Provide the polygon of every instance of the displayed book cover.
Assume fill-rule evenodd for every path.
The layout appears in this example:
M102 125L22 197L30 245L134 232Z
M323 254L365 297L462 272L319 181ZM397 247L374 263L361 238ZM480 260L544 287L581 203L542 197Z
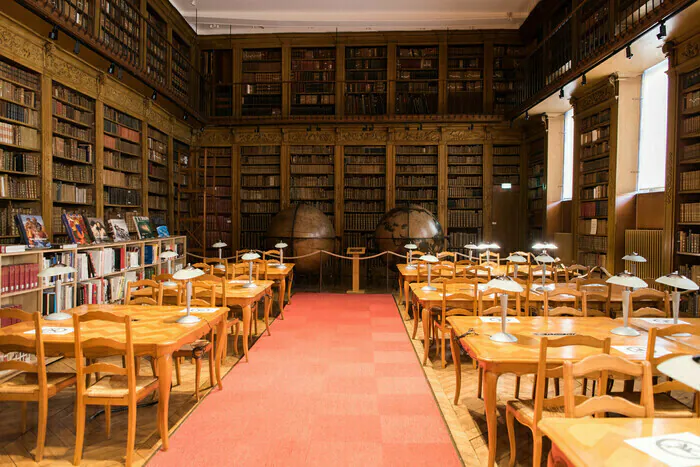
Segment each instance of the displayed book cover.
M124 219L109 219L108 223L112 231L112 235L115 242L122 242L131 240L127 225Z
M149 239L156 238L153 228L148 217L142 216L134 216L134 221L136 225L137 234L139 239Z
M168 237L170 236L169 231L167 226L163 225L155 227L159 238L163 238Z
M18 214L15 219L24 243L30 248L50 248L51 244L46 231L44 222L41 215L30 215Z
M84 245L90 243L91 239L87 226L83 217L81 214L76 214L62 213L62 220L71 242L80 245Z
M88 217L86 221L91 233L92 238L95 243L100 243L109 242L109 236L108 231L102 218Z

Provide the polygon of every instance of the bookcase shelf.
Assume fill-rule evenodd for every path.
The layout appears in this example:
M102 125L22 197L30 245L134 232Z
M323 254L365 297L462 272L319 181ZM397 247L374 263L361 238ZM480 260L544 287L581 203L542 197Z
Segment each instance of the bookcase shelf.
M122 57L133 66L138 67L140 59L141 17L139 1L135 0L100 0L101 9L100 20L100 38L105 47Z
M0 115L3 119L0 123L0 209L0 243L15 243L20 236L14 220L16 214L41 214L41 206L38 199L41 195L41 104L40 82L38 75L3 58L0 61L0 94L4 97L0 101Z
M317 146L305 145L303 146L290 146L290 170L291 176L290 197L291 203L304 203L314 206L328 216L333 223L335 193L334 158L335 146Z
M241 218L240 247L248 249L263 249L263 236L269 226L272 217L280 211L280 183L281 173L280 146L241 146L241 182L240 205Z
M292 48L291 53L291 115L335 115L336 48L335 48Z
M345 47L345 115L385 115L387 111L387 47Z
M439 80L439 54L437 46L397 46L396 71L396 89L395 114L412 114L417 115L436 114L438 110Z
M174 139L173 144L173 189L174 196L173 205L173 232L178 235L183 235L185 231L185 223L181 222L181 218L190 216L193 211L193 207L190 203L192 195L193 184L192 175L192 157L190 151L190 147L186 144Z
M108 106L104 106L104 166L118 168L118 170L105 169L103 173L105 186L103 191L104 215L105 221L116 218L125 219L130 232L136 232L136 227L132 217L143 215L143 197L142 172L143 168L141 142L141 121L137 119Z
M233 115L233 55L232 50L205 50L201 52L201 70L204 75L212 84L211 99L212 97L211 115L219 117Z
M205 215L205 225L204 247L206 255L218 255L218 250L211 248L213 244L221 240L230 246L222 250L225 256L230 256L233 243L232 220L233 211L232 190L232 168L233 156L231 146L225 147L205 147L196 161L201 170L195 175L200 179L196 182L201 194L194 195L206 200L206 216L203 211L204 207L203 203L197 202L197 209L202 209L202 212L196 211L199 216Z
M410 146L396 146L396 206L406 206L412 204L418 205L433 213L437 213L438 195L438 147L430 145L412 145Z
M523 78L517 75L518 65L524 54L523 48L519 46L496 44L493 48L493 110L494 114L505 114L513 108L516 104L516 93L518 84Z
M146 72L156 83L165 86L167 83L167 55L168 51L167 24L150 6L147 6L146 35Z
M545 227L547 204L547 194L546 190L547 176L547 138L546 125L543 120L539 120L525 127L525 134L527 157L527 233L528 245L545 240Z
M50 4L53 9L58 15L69 19L76 27L85 32L92 34L93 30L94 16L94 1L86 0L51 0Z
M244 49L242 60L242 116L280 116L282 112L282 51L279 47L270 49Z
M189 59L191 51L190 46L173 31L172 38L172 49L171 72L171 82L173 90L182 98L187 98L190 88L190 79L191 67Z
M168 174L168 136L156 129L149 126L148 129L148 197L148 211L150 220L157 226L162 225L169 225L167 216L169 187L168 184L169 179Z
M513 144L494 144L493 149L493 186L500 186L505 183L509 183L514 187L520 185L520 166L521 160L520 156L521 146Z
M351 247L366 247L371 251L377 248L374 233L379 222L386 211L386 146L344 146L344 249Z
M448 197L447 201L448 215L448 244L451 249L462 249L465 244L472 243L478 243L482 238L483 230L483 145L479 144L472 145L451 145L447 147L448 169Z
M473 45L456 45L448 47L447 82L447 101L449 114L478 114L483 113L484 91L484 46L479 44Z

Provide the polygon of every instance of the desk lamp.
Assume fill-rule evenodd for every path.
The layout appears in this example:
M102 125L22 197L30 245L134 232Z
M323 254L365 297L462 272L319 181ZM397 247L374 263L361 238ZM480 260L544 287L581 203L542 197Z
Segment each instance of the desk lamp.
M278 264L273 267L280 269L284 269L285 267L283 263L283 250L288 246L285 242L280 242L275 245L275 246L279 251L279 264Z
M173 275L173 279L186 282L186 315L178 319L176 323L185 324L193 324L199 322L200 318L190 314L190 306L192 294L192 286L191 279L204 275L203 271L188 265L187 267L178 271Z
M628 326L630 293L632 288L640 288L647 287L647 283L634 275L626 271L624 271L608 278L605 283L622 286L623 287L622 298L623 320L623 326L615 328L611 331L613 334L625 336L637 336L641 334L638 331Z
M407 243L409 244L404 245L404 249L408 250L408 259L406 269L409 270L415 270L416 268L415 264L413 264L412 259L413 251L417 249L417 245L416 245L412 243Z
M527 259L521 255L517 254L512 254L505 258L505 260L510 262L514 264L514 269L513 278L517 278L518 266L519 264L527 262Z
M464 248L468 249L469 253L469 257L468 257L470 261L473 261L473 257L472 256L473 250L480 248L475 244L471 243L464 246Z
M674 288L671 294L672 300L673 324L678 324L680 303L680 293L678 289L694 291L698 290L698 286L695 282L680 274L677 271L670 274L657 278L656 282ZM686 333L681 333L673 335L676 337L687 337L690 335Z
M71 319L72 315L62 312L62 276L65 274L71 274L76 272L76 269L70 266L67 266L61 263L58 263L43 270L37 274L38 277L43 278L47 278L56 277L55 282L55 294L56 312L48 314L44 319L52 321Z
M623 256L622 260L631 262L631 272L633 275L637 275L636 267L637 263L644 263L648 261L642 256L635 252L624 256Z
M506 332L507 314L508 295L504 293L500 295L501 309L501 332L495 334L490 337L491 340L504 343L517 342L517 337ZM486 284L487 288L498 288L507 291L521 293L523 290L522 286L511 278L506 276L501 276L493 279Z
M249 252L241 255L241 260L249 262L249 281L241 287L248 288L252 288L257 287L255 283L252 276L253 268L253 261L260 258L260 254L253 252Z
M431 274L432 264L439 262L438 258L433 255L428 254L420 257L420 260L427 263L428 281L427 285L422 287L422 291L437 291L436 287L431 285Z
M218 249L218 257L220 261L222 258L222 249L228 246L225 242L224 242L220 240L214 244L213 243L212 248ZM220 270L225 270L226 268L224 264L220 263L219 263L213 268Z

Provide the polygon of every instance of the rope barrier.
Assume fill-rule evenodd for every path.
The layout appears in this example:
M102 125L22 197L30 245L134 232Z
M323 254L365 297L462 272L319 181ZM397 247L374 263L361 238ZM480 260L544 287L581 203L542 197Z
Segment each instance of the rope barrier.
M323 253L336 258L348 260L354 260L356 257L340 255L326 250L316 250L316 251L300 256L284 256L285 260L291 260L302 259ZM359 257L358 259L362 261L372 259L386 255L393 255L406 260L408 256L399 254L392 251L385 251L374 255L369 256ZM188 255L194 258L203 260L210 259L220 259L218 258L210 258L187 252ZM221 257L222 260L238 259L236 255L228 257ZM259 253L264 253L260 250L248 250Z

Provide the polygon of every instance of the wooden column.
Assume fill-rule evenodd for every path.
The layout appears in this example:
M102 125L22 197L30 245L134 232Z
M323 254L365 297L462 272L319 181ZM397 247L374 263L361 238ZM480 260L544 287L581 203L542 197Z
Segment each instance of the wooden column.
M291 104L291 87L290 83L291 77L291 48L287 42L282 47L282 83L283 81L282 90L282 116L287 118L290 114Z
M335 201L334 206L334 216L335 218L334 225L337 237L344 238L344 210L345 212L344 203L345 196L344 191L344 146L340 144L335 144L334 163L334 197ZM336 132L336 141L339 134L340 133Z
M52 217L54 194L53 177L52 148L52 131L53 127L52 120L52 80L49 75L44 74L40 76L41 82L41 139L42 143L41 148L41 178L42 182L41 193L41 211L45 224L45 228L49 237L53 240L53 221Z
M494 106L493 80L494 68L493 64L494 56L493 45L494 45L492 40L488 40L484 42L484 61L483 72L484 74L483 79L484 85L483 96L484 100L483 109L483 114L492 114Z
M483 205L483 241L492 242L492 236L493 206L492 207L493 197L493 144L491 139L492 135L486 127L486 140L483 149Z
M344 115L345 107L345 95L344 91L345 85L345 46L341 44L336 46L336 69L335 92L335 113L336 117L341 117Z
M447 204L448 196L448 169L447 144L446 146L443 130L440 133L441 138L438 147L438 184L437 213L438 219L443 228L445 235L447 235L448 217L448 208Z
M100 218L104 218L104 102L99 98L95 103L95 182L95 186L96 216Z
M397 43L390 40L387 46L387 78L388 82L387 91L387 114L391 116L395 114L396 84L397 47Z

